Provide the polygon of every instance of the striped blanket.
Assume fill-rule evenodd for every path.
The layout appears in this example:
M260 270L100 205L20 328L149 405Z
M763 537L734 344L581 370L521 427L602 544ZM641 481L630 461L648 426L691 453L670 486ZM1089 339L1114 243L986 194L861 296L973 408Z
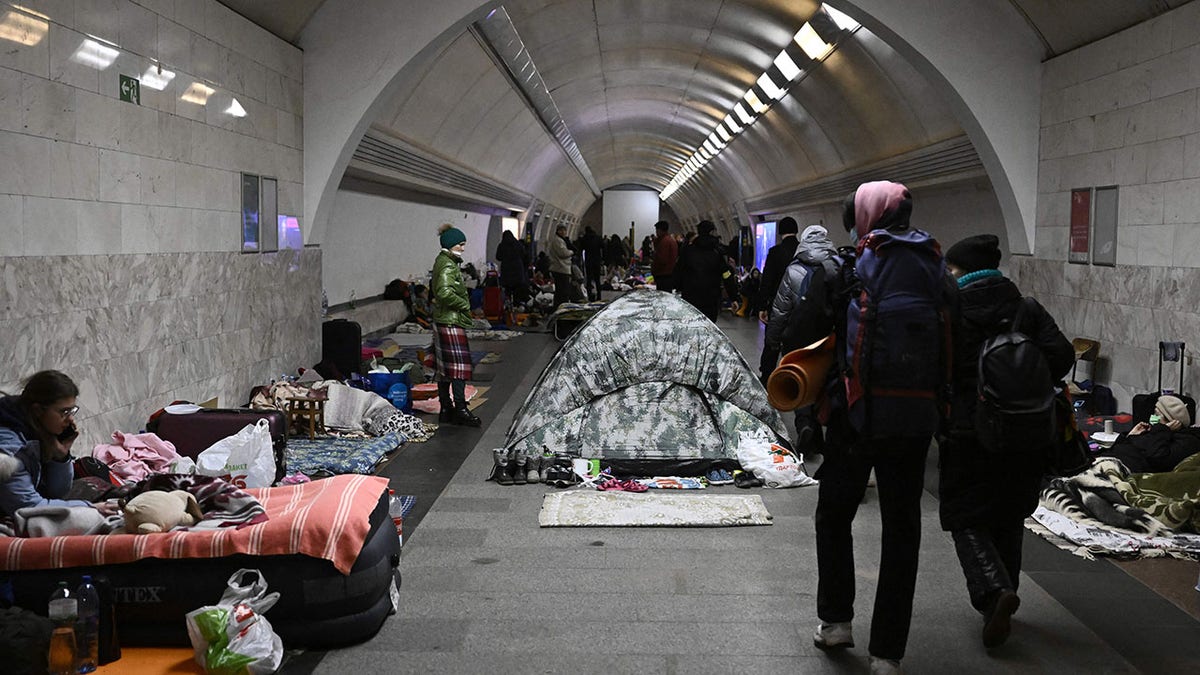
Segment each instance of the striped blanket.
M299 485L247 490L265 509L269 521L237 529L178 531L140 535L83 535L40 538L0 538L0 570L10 571L118 564L149 558L210 558L241 554L265 556L270 555L302 554L331 561L341 573L349 573L370 529L369 519L388 483L387 479L373 476L343 475Z

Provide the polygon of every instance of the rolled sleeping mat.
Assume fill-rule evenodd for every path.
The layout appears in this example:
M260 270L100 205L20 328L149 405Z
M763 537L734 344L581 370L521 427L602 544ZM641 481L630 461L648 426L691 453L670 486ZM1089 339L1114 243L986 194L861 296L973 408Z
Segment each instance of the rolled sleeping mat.
M769 405L781 411L789 411L815 403L819 395L829 369L833 365L834 355L835 337L831 334L806 347L791 351L782 358L779 364L769 377L766 387Z

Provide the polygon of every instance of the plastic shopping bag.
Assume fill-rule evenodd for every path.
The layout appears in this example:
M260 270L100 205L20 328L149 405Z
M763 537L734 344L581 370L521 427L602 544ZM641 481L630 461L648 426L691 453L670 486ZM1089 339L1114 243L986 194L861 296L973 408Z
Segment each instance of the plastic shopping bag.
M240 569L227 581L227 588L217 605L203 607L186 614L187 629L197 663L209 673L224 675L239 675L245 673L252 675L273 673L279 668L283 654L282 642L263 614L275 604L279 597L278 593L266 594L267 583L258 570Z
M218 441L198 455L196 460L197 474L219 477L241 488L270 487L275 479L275 463L272 440L268 420L260 419L256 423L248 425L235 434Z
M737 453L738 461L744 469L750 471L768 487L774 488L799 487L818 484L816 480L807 475L799 459L790 451L774 442L768 436L758 433L744 433L739 436Z

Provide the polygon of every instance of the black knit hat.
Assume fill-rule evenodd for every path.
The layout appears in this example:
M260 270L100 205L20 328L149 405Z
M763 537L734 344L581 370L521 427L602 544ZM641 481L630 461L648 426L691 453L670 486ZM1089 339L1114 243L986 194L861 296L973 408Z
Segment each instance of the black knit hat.
M946 262L955 266L967 273L988 269L996 269L999 265L1002 256L999 246L999 240L997 236L990 234L983 234L969 237L962 240L953 245L945 254Z

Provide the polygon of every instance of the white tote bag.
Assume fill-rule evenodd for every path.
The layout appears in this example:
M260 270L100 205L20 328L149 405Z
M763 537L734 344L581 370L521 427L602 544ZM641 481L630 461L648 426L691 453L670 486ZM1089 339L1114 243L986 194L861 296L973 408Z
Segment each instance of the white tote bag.
M256 423L248 425L235 434L220 440L198 455L196 460L197 474L219 477L241 488L270 487L274 481L275 465L272 440L268 421L260 418Z

